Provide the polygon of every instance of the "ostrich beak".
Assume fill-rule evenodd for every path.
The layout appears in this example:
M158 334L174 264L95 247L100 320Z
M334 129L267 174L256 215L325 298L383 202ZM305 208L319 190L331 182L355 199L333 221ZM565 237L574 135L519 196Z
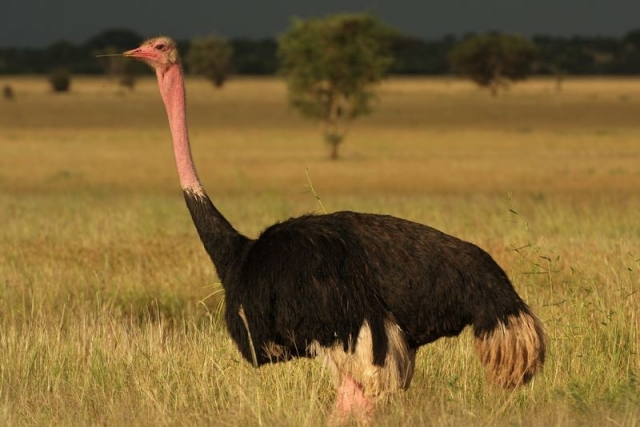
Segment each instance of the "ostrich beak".
M142 52L140 48L136 48L124 52L122 55L126 57L132 57L136 58L137 57L141 57Z
M134 49L127 51L122 54L124 57L128 57L140 60L147 62L151 64L149 61L154 61L152 62L158 61L158 56L156 52L146 47L139 47Z

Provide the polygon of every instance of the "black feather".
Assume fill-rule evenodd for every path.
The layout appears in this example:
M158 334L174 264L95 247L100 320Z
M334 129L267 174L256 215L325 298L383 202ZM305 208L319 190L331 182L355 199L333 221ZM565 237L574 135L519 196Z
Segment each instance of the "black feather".
M215 209L207 197L185 193L185 198L204 245L214 262L226 292L226 320L230 333L246 360L252 361L251 344L255 350L258 364L273 362L273 356L264 350L272 343L285 350L283 358L309 356L306 349L314 340L324 347L340 342L345 350L353 349L361 327L366 320L372 330L374 364L384 365L388 345L384 327L385 319L394 320L405 333L412 349L442 337L458 335L467 325L474 324L476 336L492 330L500 320L505 324L509 316L528 310L513 288L505 273L488 254L477 246L424 225L390 216L349 212L303 216L272 225L255 241L239 235ZM253 342L249 343L247 329L238 312L243 307Z

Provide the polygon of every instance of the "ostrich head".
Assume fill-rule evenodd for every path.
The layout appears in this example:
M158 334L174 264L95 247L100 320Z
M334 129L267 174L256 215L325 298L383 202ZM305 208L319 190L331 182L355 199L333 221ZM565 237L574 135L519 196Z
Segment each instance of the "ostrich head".
M142 60L158 71L164 71L174 65L179 63L179 57L176 44L171 38L162 36L149 39L142 43L140 47L127 51L122 54L126 57L130 57Z

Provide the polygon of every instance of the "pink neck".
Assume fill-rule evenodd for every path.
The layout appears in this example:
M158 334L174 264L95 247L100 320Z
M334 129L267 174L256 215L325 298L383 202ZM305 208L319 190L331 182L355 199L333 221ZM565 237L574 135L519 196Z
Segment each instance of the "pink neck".
M160 92L167 112L173 143L175 160L180 181L183 190L188 190L196 194L204 194L204 191L199 180L191 154L189 140L187 124L184 81L180 65L176 64L163 71L159 70L156 71Z

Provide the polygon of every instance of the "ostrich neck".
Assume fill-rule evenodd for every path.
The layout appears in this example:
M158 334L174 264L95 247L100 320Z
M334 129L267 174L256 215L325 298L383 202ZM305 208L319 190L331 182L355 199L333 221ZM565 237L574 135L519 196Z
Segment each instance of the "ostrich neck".
M179 65L175 64L170 67L164 72L157 71L157 75L160 91L167 113L173 142L173 146L176 164L181 186L184 190L200 195L204 194L191 154L190 147L187 124L184 79Z
M215 266L218 274L224 285L233 274L233 270L240 260L245 249L250 240L236 231L233 227L215 207L205 192L199 180L191 154L187 127L185 93L183 74L178 64L172 66L163 72L157 71L158 80L160 91L168 116L173 142L174 153L179 177L186 203L197 231L204 246Z

